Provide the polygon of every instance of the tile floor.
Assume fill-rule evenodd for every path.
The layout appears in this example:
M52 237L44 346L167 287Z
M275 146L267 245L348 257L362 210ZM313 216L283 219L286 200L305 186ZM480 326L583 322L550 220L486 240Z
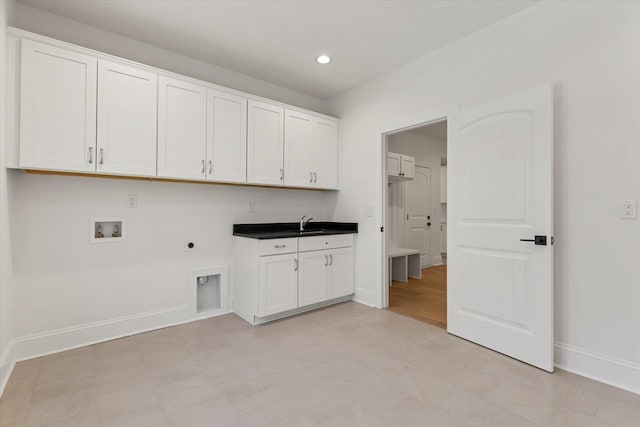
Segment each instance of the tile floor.
M19 363L0 402L0 426L10 426L284 426L581 426L640 426L640 397L563 371L551 375L447 334L445 330L390 312L349 302L254 328L233 314L120 339Z

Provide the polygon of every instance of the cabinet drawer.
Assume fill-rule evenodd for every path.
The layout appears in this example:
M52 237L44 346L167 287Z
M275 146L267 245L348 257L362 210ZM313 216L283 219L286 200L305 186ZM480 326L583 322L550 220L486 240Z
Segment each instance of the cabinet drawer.
M353 234L342 234L340 235L317 236L303 237L299 239L299 251L301 252L325 249L328 249L353 246Z
M284 238L280 239L272 239L260 240L260 250L259 252L260 256L281 254L294 253L298 251L298 238Z

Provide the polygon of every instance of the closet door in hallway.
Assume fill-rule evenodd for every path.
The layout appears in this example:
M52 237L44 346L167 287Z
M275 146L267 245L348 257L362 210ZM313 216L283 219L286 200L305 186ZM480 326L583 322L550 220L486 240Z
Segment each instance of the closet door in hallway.
M430 265L431 212L430 205L431 171L428 167L415 166L415 176L413 180L404 181L405 231L405 245L407 248L419 250L421 255L421 267L425 267Z

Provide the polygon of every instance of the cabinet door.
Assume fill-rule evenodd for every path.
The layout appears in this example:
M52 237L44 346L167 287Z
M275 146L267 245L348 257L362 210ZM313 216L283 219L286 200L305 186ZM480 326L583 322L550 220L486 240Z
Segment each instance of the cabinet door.
M258 316L262 317L275 314L297 308L298 304L298 263L297 254L276 255L260 257L259 266L260 271L259 288Z
M401 172L403 178L411 179L415 178L415 158L411 156L407 156L401 155Z
M396 177L400 176L401 168L401 157L399 154L388 152L386 162L387 172L388 177Z
M304 187L315 187L313 180L313 122L311 116L293 111L285 110L285 129L284 152L285 176L284 181L285 185Z
M21 55L20 142L20 167L78 172L95 172L97 58L27 40L22 40Z
M345 248L333 250L329 252L328 280L328 299L331 299L350 295L354 293L354 269L353 248Z
M246 151L247 141L246 137L247 123L247 99L241 97L209 89L207 111L208 118L207 147L207 180L230 182L246 182Z
M447 167L442 165L441 170L441 176L440 199L441 203L447 203Z
M157 84L157 74L139 68L112 62L100 60L98 64L97 153L97 172L143 176L156 176Z
M327 286L327 270L329 259L328 251L323 250L319 251L304 252L299 254L300 265L298 289L298 305L301 307L313 304L327 300L328 291Z
M207 106L206 88L190 83L176 79L160 76L159 81L158 108L158 177L205 180L205 170L207 118L206 110Z
M285 171L283 166L284 146L284 109L270 104L249 100L248 105L247 182L251 183L273 185L282 185Z
M319 119L314 119L314 144L313 148L314 170L314 183L316 187L330 189L337 189L338 185L338 123L334 121Z

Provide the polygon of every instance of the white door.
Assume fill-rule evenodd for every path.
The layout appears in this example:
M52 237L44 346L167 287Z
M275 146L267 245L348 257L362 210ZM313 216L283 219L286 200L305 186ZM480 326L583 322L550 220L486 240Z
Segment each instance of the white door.
M98 64L97 153L97 172L143 176L156 176L157 84L157 74L139 68L108 61L100 60Z
M313 180L313 124L311 116L293 111L285 110L285 117L284 160L286 174L284 178L285 185L304 187L314 187Z
M159 80L158 109L158 177L199 180L205 180L206 135L207 129L207 103L206 88L198 85L160 75Z
M299 254L300 269L299 270L298 295L298 306L301 307L313 304L327 300L327 267L329 263L329 251L317 251L303 252Z
M454 334L548 371L553 371L553 250L551 239L553 233L552 212L552 159L553 133L552 86L546 85L457 112L449 119L448 170L448 331ZM538 245L521 239L533 239L537 235L546 237L546 245Z
M420 262L422 268L430 265L431 218L430 198L431 180L430 168L415 166L414 180L404 181L405 231L405 247L411 249L415 249L420 251Z
M331 299L350 295L354 293L354 271L353 248L342 248L329 251L328 282L328 299Z
M78 172L95 172L97 58L27 40L22 40L21 61L20 136L20 167L27 169L31 168Z
M334 121L317 118L315 118L313 124L314 128L313 133L314 137L313 150L313 158L314 186L319 188L334 189L338 187L338 123Z
M260 317L271 315L297 308L298 304L298 254L291 254L264 256L260 257L259 266L260 273L259 282L259 293L258 312Z
M246 137L247 121L247 99L241 97L209 89L207 112L208 117L207 148L207 180L230 182L246 182L246 147L247 141Z
M270 104L249 100L248 105L247 162L247 182L251 183L271 185L282 185L285 172L283 164L284 158L284 109Z

